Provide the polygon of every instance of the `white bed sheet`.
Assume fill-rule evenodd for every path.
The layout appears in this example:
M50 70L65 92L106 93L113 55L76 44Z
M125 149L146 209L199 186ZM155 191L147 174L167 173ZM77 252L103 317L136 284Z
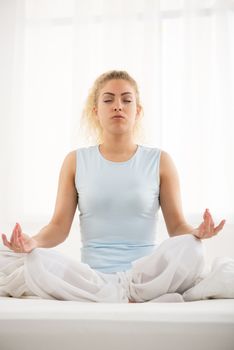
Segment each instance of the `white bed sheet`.
M114 350L126 349L131 350L146 349L169 350L196 350L234 350L234 299L216 299L177 303L150 303L152 302L127 304L107 303L90 303L70 301L46 300L35 298L20 298L0 297L0 350L40 350L44 349L69 350L77 349Z

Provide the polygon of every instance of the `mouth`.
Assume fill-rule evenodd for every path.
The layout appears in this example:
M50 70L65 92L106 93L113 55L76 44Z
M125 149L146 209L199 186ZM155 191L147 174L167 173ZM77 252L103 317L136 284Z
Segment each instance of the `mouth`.
M116 115L111 118L113 119L126 119L121 115Z

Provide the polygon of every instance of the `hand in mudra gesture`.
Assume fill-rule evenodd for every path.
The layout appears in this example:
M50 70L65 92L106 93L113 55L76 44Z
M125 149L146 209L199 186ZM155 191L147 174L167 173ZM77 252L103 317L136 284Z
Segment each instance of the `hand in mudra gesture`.
M30 252L37 247L37 241L31 237L23 233L20 225L17 223L14 228L12 234L10 241L8 241L6 236L7 235L3 234L2 235L3 244L9 248L11 250L18 253L28 253Z
M222 230L225 223L225 220L222 220L215 228L215 225L212 217L208 209L206 209L203 215L203 217L204 221L200 224L198 228L191 232L196 237L201 239L210 238L217 234L218 232Z

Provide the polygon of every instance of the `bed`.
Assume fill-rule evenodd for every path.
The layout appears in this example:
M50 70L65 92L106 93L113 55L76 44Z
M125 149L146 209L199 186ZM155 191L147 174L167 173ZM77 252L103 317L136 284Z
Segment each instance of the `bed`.
M76 349L115 350L124 349L133 350L148 349L177 350L181 349L198 350L234 350L234 299L213 299L187 302L169 303L155 303L151 302L123 304L115 303L95 303L39 299L35 297L16 298L6 297L0 297L0 350L40 350L48 349L53 350Z
M26 296L22 298L0 297L0 350L70 350L77 349L86 350L90 349L99 350L118 350L122 349L133 350L215 350L234 350L234 298L225 298L169 303L158 302L132 303L102 303L52 300ZM216 256L228 256L234 258L233 243L233 225L227 226L222 234L208 240L204 240L208 254L208 262L213 262ZM78 240L76 227L69 240L62 246L55 247L61 252L76 258ZM217 284L217 290L219 285L228 290L227 282L231 278L227 275L227 280ZM159 232L164 232L160 227ZM74 251L70 248L74 246ZM166 238L162 236L162 240Z

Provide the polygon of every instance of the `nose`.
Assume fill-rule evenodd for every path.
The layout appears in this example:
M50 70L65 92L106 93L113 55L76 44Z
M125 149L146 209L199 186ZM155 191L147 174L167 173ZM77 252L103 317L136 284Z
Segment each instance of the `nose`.
M115 104L114 111L122 111L121 101L117 100L119 101L115 101Z
M115 111L121 111L121 108L119 108L115 107L114 110Z
M121 111L123 109L120 107L116 107L115 106L114 111Z

